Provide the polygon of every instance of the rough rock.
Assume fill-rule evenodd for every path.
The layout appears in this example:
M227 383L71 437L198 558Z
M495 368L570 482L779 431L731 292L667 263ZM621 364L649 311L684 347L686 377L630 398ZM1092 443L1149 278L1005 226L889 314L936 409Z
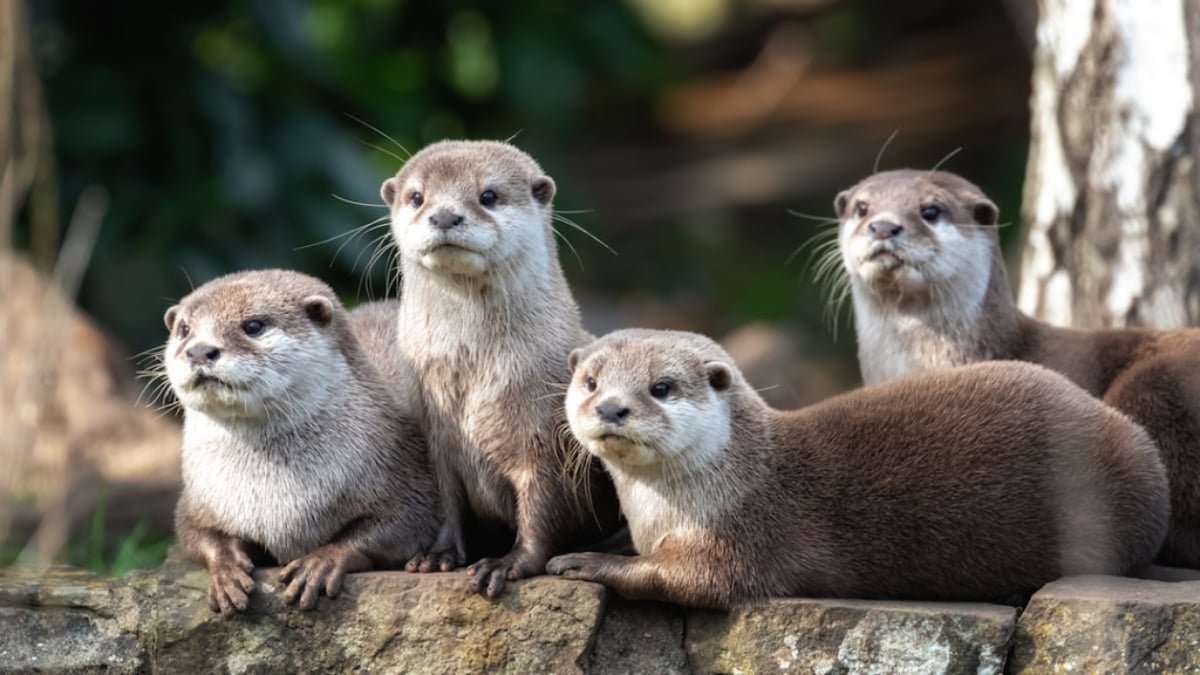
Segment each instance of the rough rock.
M1086 673L1200 673L1200 581L1162 582L1114 577L1082 576L1062 579L1047 585L1032 597L1018 624L1010 660L1010 671L1014 673L1071 672Z
M412 575L396 571L350 575L339 599L322 598L315 612L305 612L281 603L275 568L257 571L258 587L246 612L228 621L210 612L205 601L208 578L201 568L171 559L162 567L112 579L60 568L37 572L15 568L0 571L0 672L223 673L324 672L484 673L747 673L788 672L825 674L922 673L1177 673L1200 672L1200 582L1164 582L1102 577L1080 577L1052 583L1035 595L1018 622L1015 608L998 605L805 599L776 599L723 613L618 599L598 585L543 576L513 583L505 596L493 602L470 591L464 573Z
M757 672L838 673L886 674L893 673L1002 673L1016 618L1016 609L999 605L802 599L778 599L726 613L692 612L687 622L687 649L692 672L748 673Z

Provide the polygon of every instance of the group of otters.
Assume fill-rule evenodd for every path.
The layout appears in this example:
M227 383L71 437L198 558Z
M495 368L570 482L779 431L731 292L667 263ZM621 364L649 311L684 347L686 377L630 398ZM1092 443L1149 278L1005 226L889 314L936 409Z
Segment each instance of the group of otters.
M175 524L182 547L210 572L209 605L227 617L247 608L255 565L279 564L281 597L306 609L338 594L347 573L369 570L448 571L464 566L473 588L494 598L509 581L544 573L602 583L624 596L718 609L771 596L1011 601L1065 574L1140 574L1156 565L1200 568L1200 330L1073 330L1040 323L1014 308L997 242L997 208L977 186L951 173L907 170L876 173L835 198L841 258L850 280L865 387L796 411L770 409L717 342L692 332L623 329L597 339L585 331L560 265L551 221L556 185L530 156L506 142L445 140L423 148L381 185L400 259L401 297L346 311L331 288L315 278L281 269L236 273L208 282L166 311L165 371L184 410L183 483ZM478 552L497 528L515 534L496 551Z

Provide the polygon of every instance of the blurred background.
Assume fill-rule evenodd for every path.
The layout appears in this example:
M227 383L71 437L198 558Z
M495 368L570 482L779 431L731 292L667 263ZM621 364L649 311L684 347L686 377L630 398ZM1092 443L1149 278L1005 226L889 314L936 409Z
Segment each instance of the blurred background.
M807 249L792 252L828 228L835 193L879 168L931 167L957 151L943 166L979 183L998 202L1002 221L1016 221L1029 141L1029 91L1036 2L1028 0L965 3L954 0L542 0L525 2L268 0L195 3L0 0L0 95L12 102L3 123L0 247L4 252L0 345L5 351L3 466L0 561L63 559L111 572L154 562L166 547L178 476L178 421L138 399L137 354L162 345L164 310L193 287L226 272L277 265L326 278L349 305L385 294L388 261L373 259L375 236L339 237L385 214L378 188L410 152L441 138L508 138L537 158L560 187L555 206L617 253L562 225L562 261L592 332L632 325L689 329L721 338L772 404L795 408L858 385L848 306L832 313ZM67 301L53 300L43 281L50 276L66 289ZM1007 245L1016 243L1019 227L1003 229Z

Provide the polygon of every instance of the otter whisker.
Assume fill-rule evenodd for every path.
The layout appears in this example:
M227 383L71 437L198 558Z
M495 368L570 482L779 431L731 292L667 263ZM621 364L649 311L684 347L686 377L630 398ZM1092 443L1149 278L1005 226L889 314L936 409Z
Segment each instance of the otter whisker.
M938 162L934 166L929 172L931 174L935 172L944 164L960 152L963 150L962 146L959 146L949 153Z
M564 212L555 212L552 216L555 221L560 222L573 228L580 232L605 248L615 256L617 253L614 249L594 234L571 219L561 214Z
M377 144L357 138L355 140L364 145L387 155L402 163L406 162L406 159L395 153Z
M331 193L332 197L340 201L348 204L371 208L390 208L386 203L371 203L352 200L341 196L335 193Z
M838 228L833 228L817 232L796 248L792 252L785 261L785 266L789 264L806 248L823 241L821 240L832 238L836 243L836 236L838 232Z
M576 258L581 270L585 270L585 267L581 257L576 249L568 238L556 228L552 227L553 232L568 248Z
M366 128L375 132L398 147L407 157L401 161L407 161L407 158L410 158L412 153L402 144L392 137L376 127L349 113L344 114L348 117Z
M901 130L898 126L889 136L880 149L875 159L872 169L872 174L878 173L881 160L885 152Z
M819 225L829 224L838 222L840 220L835 216L819 216L791 209L786 210L789 215L814 221Z

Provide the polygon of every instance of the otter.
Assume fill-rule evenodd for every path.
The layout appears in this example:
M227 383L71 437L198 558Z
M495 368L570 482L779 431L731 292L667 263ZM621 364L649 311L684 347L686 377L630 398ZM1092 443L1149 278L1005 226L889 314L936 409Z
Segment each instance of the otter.
M1030 592L1062 574L1121 574L1147 566L1161 543L1169 511L1164 471L1153 444L1140 427L1050 370L1024 363L991 363L929 373L851 392L803 409L785 412L769 408L718 344L700 334L623 329L572 353L573 376L566 402L571 431L591 454L601 459L614 480L638 555L630 557L588 552L557 556L546 565L549 573L606 584L625 597L720 609L770 596L999 601Z
M840 222L839 247L852 292L860 364L864 381L871 384L914 373L984 361L1009 359L1037 363L1059 372L1096 397L1126 413L1149 432L1161 452L1170 483L1172 515L1168 536L1158 560L1161 564L1200 568L1200 330L1070 329L1039 322L1018 310L1012 299L997 237L998 209L979 187L951 172L902 170L877 173L838 195L834 205Z
M405 411L376 368L391 359L362 349L356 329L368 329L377 309L367 309L349 316L330 287L317 279L293 271L265 270L230 274L206 283L166 311L164 320L170 333L163 356L171 387L184 409L182 489L176 512L176 531L185 553L206 567L211 578L207 601L213 610L229 617L246 608L255 583L251 575L257 558L283 565L284 599L305 609L314 608L322 591L331 598L337 596L346 573L399 566L431 544L436 534L436 489L418 420Z
M565 547L606 537L618 529L619 513L611 485L599 467L571 464L579 453L566 428L563 399L570 373L565 364L568 353L590 341L560 265L551 220L555 183L528 154L507 143L491 141L442 141L423 148L381 186L381 195L390 208L393 235L401 254L400 351L418 373L426 432L441 497L441 527L435 545L407 565L408 571L450 570L467 562L462 523L468 517L501 523L516 530L515 545L503 557L485 557L467 568L475 589L494 598L504 590L505 582L544 572L545 561Z

